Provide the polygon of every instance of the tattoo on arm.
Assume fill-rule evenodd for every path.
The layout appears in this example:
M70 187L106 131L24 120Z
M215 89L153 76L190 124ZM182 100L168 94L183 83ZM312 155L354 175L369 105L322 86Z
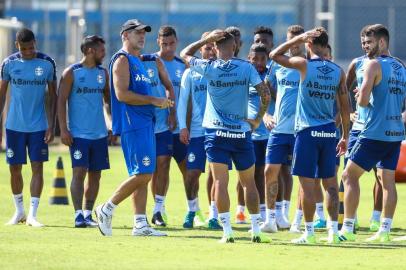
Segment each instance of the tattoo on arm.
M262 82L256 86L255 87L260 97L261 101L260 108L257 117L257 119L262 119L262 118L267 110L270 102L270 90L266 83Z

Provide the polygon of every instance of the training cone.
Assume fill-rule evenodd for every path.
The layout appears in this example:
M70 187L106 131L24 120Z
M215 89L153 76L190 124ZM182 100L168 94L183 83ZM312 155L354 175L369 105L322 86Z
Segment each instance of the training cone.
M69 204L67 194L66 184L63 166L62 158L58 157L55 176L54 178L53 185L51 189L51 194L49 200L49 204L54 205L67 205Z
M405 183L406 181L406 141L402 141L401 147L400 154L397 166L395 173L395 181L398 183Z
M339 207L338 224L338 229L341 229L343 224L344 214L344 186L342 181L340 181L339 192Z

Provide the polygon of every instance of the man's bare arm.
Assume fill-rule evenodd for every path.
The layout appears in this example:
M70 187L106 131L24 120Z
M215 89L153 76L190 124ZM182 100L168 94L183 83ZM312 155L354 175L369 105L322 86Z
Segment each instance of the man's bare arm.
M367 63L364 71L364 75L363 82L360 89L359 90L359 94L357 99L357 103L361 106L366 108L369 104L370 97L373 87L379 82L381 78L380 71L381 68L379 63L375 60L372 60Z
M69 146L73 143L72 137L68 131L67 122L67 118L66 111L67 107L66 105L70 95L72 89L73 81L73 76L71 67L64 70L61 78L58 91L57 106L57 112L58 118L61 134L61 140L63 144Z
M268 108L270 101L270 90L267 85L266 83L262 82L261 83L255 86L255 88L257 91L260 97L261 102L260 103L260 108L257 116L255 120L257 121L257 120L261 121Z

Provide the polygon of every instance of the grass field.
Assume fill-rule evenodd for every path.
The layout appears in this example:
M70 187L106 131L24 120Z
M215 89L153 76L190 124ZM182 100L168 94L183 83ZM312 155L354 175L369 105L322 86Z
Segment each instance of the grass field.
M44 228L33 228L22 225L12 227L0 225L0 269L184 269L349 269L406 269L406 243L368 245L362 242L369 234L366 230L372 207L372 178L369 174L362 177L361 204L358 212L361 228L358 234L358 242L353 244L337 245L295 246L289 243L294 236L285 231L270 235L274 241L270 244L253 244L249 242L248 225L233 226L238 242L228 245L221 245L216 242L221 236L221 232L208 230L204 228L189 230L182 229L183 218L186 211L186 201L180 174L176 166L172 164L171 181L166 204L170 224L165 230L169 236L165 238L136 238L131 236L133 217L129 199L125 201L116 209L113 221L113 237L102 237L97 229L73 229L73 207L48 205L48 201L57 158L60 154L64 161L67 184L69 185L71 176L70 161L67 151L52 149L49 163L45 164L44 172L45 182L43 194L38 213L38 220L48 226ZM120 148L110 149L111 170L103 173L98 203L105 201L121 181L126 178L126 171ZM8 169L4 161L5 157L3 152L0 156L0 224L4 224L12 216L14 209L9 183ZM406 185L398 185L399 201L392 235L406 235ZM25 183L24 198L27 213L29 201L29 166L24 166ZM235 210L235 180L230 180L232 214ZM203 188L200 192L200 205L204 212L209 208ZM290 216L294 214L297 190L297 181L295 181ZM152 212L152 199L149 195L148 214ZM205 175L201 180L201 186L204 187ZM325 232L319 232L317 236L324 236ZM236 179L233 171L230 179Z

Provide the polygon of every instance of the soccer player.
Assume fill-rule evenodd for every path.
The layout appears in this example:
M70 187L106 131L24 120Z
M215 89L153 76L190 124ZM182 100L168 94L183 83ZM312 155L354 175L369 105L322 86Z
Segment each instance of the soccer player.
M296 137L292 165L292 174L298 176L302 193L301 197L305 221L306 232L299 238L291 241L297 244L308 244L317 242L314 235L313 218L315 210L314 191L315 179L322 178L327 197L327 206L330 218L329 223L329 232L328 243L338 243L338 187L335 175L335 168L336 146L335 141L336 133L334 109L334 104L336 100L339 106L343 132L342 137L337 147L340 155L345 153L347 144L349 127L349 104L345 82L345 74L339 66L323 58L324 51L328 43L328 35L324 28L319 27L295 37L287 41L271 52L270 57L275 61L285 67L297 69L300 74L300 79L295 119L295 127ZM290 57L283 54L293 46L305 43L308 54L308 60L301 57Z
M201 173L205 171L206 159L206 153L204 149L204 129L202 126L206 104L207 92L207 80L200 74L190 69L186 69L182 77L178 108L177 112L179 121L180 135L181 142L187 145L187 169L185 187L188 203L188 211L183 224L183 228L193 228L194 219L197 209L196 205L198 200L199 180ZM215 59L214 44L210 42L201 47L200 51L202 59ZM207 224L210 229L222 229L213 211ZM190 128L188 128L187 121L187 116L191 113L191 119ZM202 39L207 36L210 32L206 32L202 35ZM192 106L188 106L190 100Z
M389 32L383 25L377 24L368 27L365 32L365 41L370 48L372 55L380 55L365 64L362 84L356 96L358 105L367 109L367 117L364 128L361 132L349 156L349 160L343 173L344 193L344 220L340 240L345 241L355 241L355 235L353 234L354 220L359 201L359 179L363 173L377 166L377 174L382 182L383 190L383 211L379 231L374 235L366 240L371 241L386 242L390 241L389 235L397 200L397 195L395 181L395 171L399 157L401 141L405 138L405 132L402 120L402 108L404 103L406 91L406 70L400 61L390 56L388 48L389 44Z
M153 120L155 107L165 108L173 106L173 101L167 98L153 97L151 89L151 81L139 57L144 46L146 33L151 31L151 27L136 19L127 20L122 26L120 33L122 44L122 48L114 54L110 63L110 83L113 135L120 135L123 152L127 167L129 178L123 181L107 202L95 208L99 228L102 234L108 236L112 236L112 219L114 208L132 194L134 213L134 227L132 232L133 236L166 236L166 234L151 228L147 221L146 214L147 190L149 182L156 165L156 151Z
M235 40L236 47L234 53L234 57L238 57L238 55L242 46L241 33L241 32L239 28L235 26L230 26L226 28L225 31L233 35Z
M278 190L278 175L283 164L290 166L292 161L293 150L295 141L294 132L294 122L296 110L297 97L300 78L300 72L293 68L287 68L275 63L271 66L271 70L268 79L272 85L276 85L277 91L277 95L274 118L266 122L267 127L271 129L267 146L266 157L265 175L266 187L265 191L267 206L265 223L261 226L262 231L269 232L277 232L277 220L275 208L275 202L277 198ZM287 39L288 41L299 35L304 33L303 27L298 25L291 25L287 31ZM298 57L305 58L303 45L299 44L290 47L288 55L292 57Z
M206 129L205 134L205 147L210 166L213 174L215 189L215 198L224 234L220 242L225 243L235 242L231 226L229 209L230 203L227 189L228 183L228 161L232 159L239 174L239 178L244 188L247 207L251 215L252 237L253 242L270 242L261 232L259 226L260 219L258 194L255 184L254 176L255 166L255 159L250 129L257 129L269 103L269 89L261 80L256 70L250 63L233 57L236 46L233 35L221 30L215 30L204 38L191 44L181 51L181 57L192 66L192 70L204 76L208 81L208 92L207 103L203 121L203 125ZM254 86L261 98L261 105L256 119L247 119L248 97L250 84ZM203 60L193 57L194 53L205 44L215 41L215 48L218 60Z
M74 225L79 228L97 226L91 215L98 192L102 170L109 169L108 144L108 135L103 110L103 103L109 107L110 97L107 70L101 66L105 53L105 41L99 36L86 36L81 43L82 59L79 63L74 64L64 70L59 86L58 105L58 116L61 133L61 142L70 147L71 160L73 169L71 187L71 193L75 214ZM68 106L69 129L68 130L66 112ZM84 182L87 174L88 180L84 189ZM85 203L83 209L83 197L85 197Z
M267 49L268 53L270 53L274 46L274 35L272 29L269 27L264 26L260 26L255 29L254 34L254 38L253 42L256 44L260 43L265 45ZM272 59L269 59L267 65L267 69L268 67L269 69L272 64Z
M160 27L158 34L157 43L160 49L156 54L161 58L165 66L174 89L175 97L175 104L177 107L179 96L180 86L182 75L186 67L185 63L181 59L176 56L176 51L178 42L176 30L173 27L166 25ZM166 225L167 221L165 210L165 200L169 184L169 177L160 179L156 183L152 182L152 188L155 198L155 206L153 212L152 223L158 226L162 226ZM187 148L185 144L181 143L179 136L179 129L178 127L172 131L173 135L173 150L172 155L177 163L180 170L185 184L186 179L186 159ZM166 159L167 164L161 164L164 166L170 168L170 159ZM198 214L200 215L200 210Z
M10 83L10 102L5 125L6 131L6 157L11 176L11 186L16 210L14 215L6 225L14 225L25 222L28 226L39 227L44 225L37 221L37 211L43 186L43 162L48 161L48 144L53 141L56 116L56 70L54 60L44 53L37 51L34 33L30 29L24 28L16 33L15 45L18 52L11 55L4 60L1 67L0 100L0 118L3 111L8 86ZM28 216L25 215L23 200L23 188L22 165L27 163L26 150L31 162L32 174L30 188L31 198ZM48 90L49 99L47 108L51 118L47 118L45 103L46 89ZM2 137L0 133L0 143Z

